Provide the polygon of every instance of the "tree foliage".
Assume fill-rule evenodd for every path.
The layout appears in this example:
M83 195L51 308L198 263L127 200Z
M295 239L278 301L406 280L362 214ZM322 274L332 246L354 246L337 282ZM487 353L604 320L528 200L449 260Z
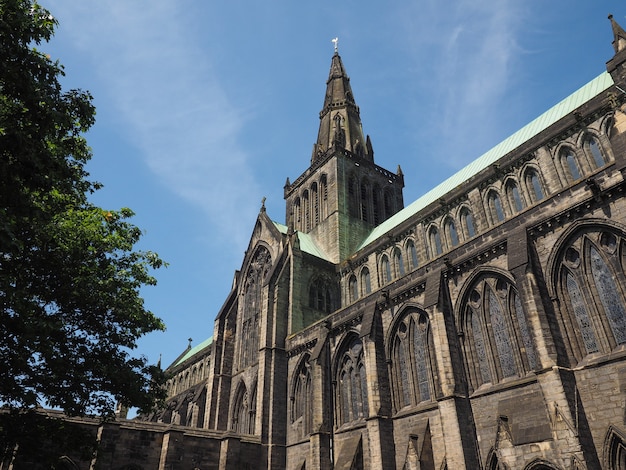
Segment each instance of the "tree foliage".
M60 408L70 415L93 414L106 417L114 415L115 401L147 411L164 396L160 386L163 378L159 368L148 365L146 359L132 354L138 338L148 332L165 329L161 320L145 308L139 291L142 286L156 284L151 271L163 265L157 254L134 250L142 232L128 220L134 215L129 209L105 210L91 203L88 196L101 186L89 180L85 167L92 154L83 134L94 124L95 112L90 93L79 90L64 91L61 86L62 66L37 48L52 38L57 22L49 12L31 0L0 0L0 365L0 402L7 408L22 412L41 406Z

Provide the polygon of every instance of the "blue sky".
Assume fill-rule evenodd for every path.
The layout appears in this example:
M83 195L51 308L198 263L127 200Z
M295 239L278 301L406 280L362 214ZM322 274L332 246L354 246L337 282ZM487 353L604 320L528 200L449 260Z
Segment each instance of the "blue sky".
M292 181L307 168L318 125L333 48L331 39L339 36L339 51L350 78L366 134L371 136L377 164L394 171L400 163L405 175L405 205L412 201L605 70L605 62L613 56L609 12L626 28L626 4L616 0L462 0L447 2L433 0L382 2L370 0L300 2L286 1L101 0L97 2L78 0L41 1L61 23L51 44L40 47L66 66L65 87L91 90L97 110L97 122L87 136L95 156L88 167L93 179L105 184L93 200L106 209L129 207L137 213L134 222L146 232L139 248L157 251L170 265L156 274L160 284L142 291L148 307L166 322L167 332L150 334L140 341L137 353L168 366L184 349L190 336L195 345L212 335L214 319L232 285L234 271L239 268L263 197L270 217L284 223L283 185L288 176Z

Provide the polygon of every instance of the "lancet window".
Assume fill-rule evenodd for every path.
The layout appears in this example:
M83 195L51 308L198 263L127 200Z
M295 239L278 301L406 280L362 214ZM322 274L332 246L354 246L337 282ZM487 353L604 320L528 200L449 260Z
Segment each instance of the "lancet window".
M429 231L430 249L434 256L440 255L443 251L441 236L437 228L432 226Z
M337 406L336 413L336 422L337 426L347 423L366 418L369 414L368 408L367 389L367 384L362 341L355 335L351 335L339 357L336 376L336 402Z
M398 248L393 249L393 254L395 269L396 272L398 277L404 275L405 273L404 261L403 259L401 250Z
M515 376L523 376L526 372L537 368L537 360L531 330L516 289L505 277L495 274L484 274L472 284L464 302L464 315L462 323L465 330L463 345L470 385L475 389L485 383L496 383L505 378Z
M256 408L256 403L255 394L250 395L243 381L241 381L234 396L233 405L233 409L231 425L231 430L239 434L254 434L255 430Z
M358 293L358 288L356 276L352 275L351 275L349 279L349 291L350 301L353 302L357 300L359 296Z
M403 313L404 318L398 323L391 341L391 371L394 406L397 411L407 406L417 405L422 402L433 400L434 395L434 377L433 373L436 368L433 365L434 357L431 353L432 349L432 336L428 317L426 313L412 307Z
M325 277L319 276L312 280L309 290L309 307L321 311L325 313L329 313L335 309L335 290L330 280ZM352 277L349 281L350 295L352 295ZM354 286L356 289L356 278L354 278ZM358 293L355 288L356 296L354 300L358 297Z
M564 313L566 331L574 357L579 360L588 354L599 352L607 353L619 345L626 344L626 286L624 274L624 235L613 230L585 229L569 240L566 246L561 249L561 254L558 265L557 278L558 293Z
M505 215L501 200L499 194L495 190L491 190L488 195L487 202L488 200L489 215L490 213L492 223L495 224L504 220L505 219Z
M519 212L524 209L525 205L524 201L520 192L517 184L513 181L509 180L506 186L506 191L509 202L510 207L515 213Z
M313 409L311 375L308 355L306 355L300 363L293 378L291 404L291 423L296 426L299 437L303 437L311 433L312 429L312 417Z
M604 152L597 138L593 136L587 136L585 140L584 147L585 151L589 154L593 163L593 168L599 168L605 165L608 161Z
M374 225L378 225L382 222L381 213L381 193L380 188L376 183L373 187L372 194L373 216L373 221Z
M563 168L565 169L568 181L573 182L581 178L581 172L580 165L576 156L574 150L568 147L564 147L564 148L560 150L560 156Z
M320 207L320 215L322 221L328 216L328 186L327 175L323 174L320 179L320 201L321 199Z
M455 223L452 218L448 218L445 223L446 230L450 244L450 246L455 246L459 244L459 238Z
M460 213L460 217L463 230L467 240L468 239L474 237L476 233L475 225L473 216L471 211L467 208L463 208Z
M243 305L243 309L239 347L240 354L238 355L239 365L240 370L256 361L259 348L259 332L262 307L262 287L267 274L271 266L271 257L269 251L261 245L257 250L249 266L244 280Z
M381 264L380 262L381 270L381 277L382 285L386 284L392 281L392 274L391 265L389 259L387 255L383 255L381 259Z
M526 183L527 191L531 198L532 202L538 202L544 198L544 190L538 172L534 169L530 168L525 173L525 179Z
M364 267L361 272L360 276L361 280L361 288L362 292L366 295L370 293L371 293L371 279L369 269L366 267Z
M409 240L406 245L410 267L411 270L416 269L419 265L418 257L416 247L415 248L415 243L411 240Z

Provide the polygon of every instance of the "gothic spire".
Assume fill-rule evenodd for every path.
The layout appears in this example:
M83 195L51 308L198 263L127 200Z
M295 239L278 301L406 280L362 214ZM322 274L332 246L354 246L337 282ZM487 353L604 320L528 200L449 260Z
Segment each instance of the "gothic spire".
M611 22L614 39L612 43L616 54L626 48L626 32L614 19L612 13L608 17Z
M320 113L320 124L317 141L313 148L312 163L322 156L330 149L345 149L362 157L373 160L373 152L370 151L363 134L359 111L355 101L350 84L350 80L345 70L342 60L338 53L336 40L332 40L335 44L335 51L332 58L323 107Z

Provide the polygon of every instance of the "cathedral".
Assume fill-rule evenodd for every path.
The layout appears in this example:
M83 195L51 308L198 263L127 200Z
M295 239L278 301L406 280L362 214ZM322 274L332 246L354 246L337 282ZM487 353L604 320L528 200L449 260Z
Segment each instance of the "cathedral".
M285 223L274 221L262 206L252 229L248 248L207 340L186 350L168 367L167 408L152 416L101 424L94 421L103 445L91 467L74 460L71 468L160 469L399 469L626 470L626 78L626 32L611 18L615 52L603 73L415 201L405 205L403 172L377 166L370 137L363 131L359 108L340 54L332 55L317 135L306 172L284 184ZM76 420L76 426L90 426L89 420Z

